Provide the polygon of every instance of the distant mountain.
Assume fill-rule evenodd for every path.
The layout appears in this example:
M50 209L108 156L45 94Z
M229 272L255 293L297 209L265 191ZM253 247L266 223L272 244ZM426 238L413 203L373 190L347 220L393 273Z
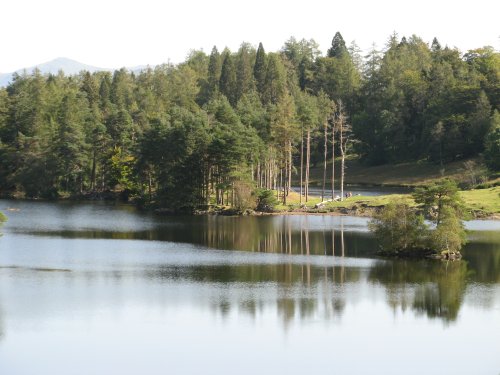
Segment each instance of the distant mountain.
M19 69L15 73L21 74L25 71L29 74L36 68L38 68L42 74L57 74L61 70L67 75L72 75L77 74L82 71L96 72L97 71L112 71L112 69L101 68L81 63L71 59L61 57L48 62L36 65L31 67ZM6 85L11 81L13 73L0 74L0 87L8 86ZM146 65L134 67L129 69L135 73L137 73L147 67Z

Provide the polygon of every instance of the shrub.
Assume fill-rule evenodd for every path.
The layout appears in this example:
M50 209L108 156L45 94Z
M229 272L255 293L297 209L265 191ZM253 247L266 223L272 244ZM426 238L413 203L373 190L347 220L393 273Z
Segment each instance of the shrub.
M265 212L272 212L277 204L279 203L277 199L273 190L263 189L257 189L256 193L257 199L257 206L256 210L258 211Z
M413 249L423 249L427 247L429 232L429 228L425 225L423 216L418 214L410 207L401 200L392 200L385 207L376 214L369 224L369 228L374 233L385 252L395 252Z

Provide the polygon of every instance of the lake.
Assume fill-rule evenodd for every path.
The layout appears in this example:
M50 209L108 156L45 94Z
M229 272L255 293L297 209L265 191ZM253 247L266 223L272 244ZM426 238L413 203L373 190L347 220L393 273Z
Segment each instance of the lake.
M195 217L159 217L127 206L102 203L55 203L0 200L0 208L9 218L0 236L0 374L265 374L500 374L500 221L476 221L468 224L470 241L463 251L464 262L383 260L375 256L377 245L367 228L367 219L335 216Z

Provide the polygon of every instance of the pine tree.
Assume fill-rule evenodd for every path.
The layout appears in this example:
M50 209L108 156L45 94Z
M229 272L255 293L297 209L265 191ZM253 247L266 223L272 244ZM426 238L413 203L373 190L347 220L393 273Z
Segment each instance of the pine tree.
M260 42L257 50L253 73L255 79L256 87L258 92L261 96L263 95L267 66L267 57L262 43Z
M327 56L333 58L337 58L339 59L344 57L349 54L344 40L340 32L336 32L332 41L331 47L327 52Z
M274 53L268 54L268 61L262 95L263 95L263 102L267 104L277 104L286 94L287 87L286 86L286 73L285 68L283 64L279 55Z
M240 100L242 96L248 93L253 90L254 86L254 82L252 70L252 56L253 52L251 47L247 43L243 43L240 48L237 55L237 61L236 78L237 76L236 103Z
M71 91L66 94L61 103L61 108L58 120L59 124L59 128L57 140L55 144L55 156L58 162L58 174L62 179L62 189L66 191L79 193L83 192L85 169L88 164L88 146L85 139L85 122L88 115L88 101L79 93Z
M227 97L232 106L236 106L237 102L237 81L236 70L234 64L233 58L229 52L225 54L224 59L222 66L221 75L219 85L220 92Z
M432 42L431 47L432 52L437 52L442 50L442 49L441 45L436 37L434 37Z
M219 89L219 85L221 74L222 65L221 58L216 46L214 46L211 52L209 61L207 81L207 88L206 97L204 98L204 102L208 102L209 100L214 98Z

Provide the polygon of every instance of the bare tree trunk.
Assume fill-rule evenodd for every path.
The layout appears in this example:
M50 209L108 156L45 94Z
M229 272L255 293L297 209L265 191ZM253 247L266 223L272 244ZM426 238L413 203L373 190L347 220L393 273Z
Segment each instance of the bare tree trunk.
M278 190L277 188L278 196L278 200L279 198L279 193L282 188L284 192L283 185L283 168L280 168L280 185ZM283 204L285 204L286 200L286 196L287 195L283 194Z
M299 204L302 205L303 185L303 150L304 144L303 133L303 129L301 129L301 141L300 160L300 191Z
M96 156L96 152L94 149L93 154L92 168L91 175L91 190L94 191L96 187L96 163L97 165Z
M148 189L149 199L149 203L151 203L152 199L152 179L151 172L152 171L148 170Z
M334 166L335 160L335 126L333 123L332 128L332 171L331 184L332 200L336 199L335 198L335 190L334 186L335 174L335 164Z
M340 180L341 188L341 199L343 202L344 198L344 184L345 166L345 153L343 148L341 145L341 182ZM341 134L341 138L342 140L342 136Z
M288 195L291 189L292 177L292 149L291 140L289 140L288 143L288 182L287 195Z
M260 162L258 162L257 165L257 187L261 188L261 179Z
M324 159L323 178L322 191L321 200L323 203L325 196L325 189L326 179L327 159L327 135L328 137L327 128L328 123L325 119L324 130Z
M305 193L305 201L308 202L309 190L309 181L310 161L310 129L307 130L306 147L306 172Z
M338 120L339 138L340 149L341 153L341 179L340 183L341 199L343 202L344 198L344 187L345 165L346 144L346 140L344 138L344 134L345 120L343 112L342 104L340 101L339 106Z

